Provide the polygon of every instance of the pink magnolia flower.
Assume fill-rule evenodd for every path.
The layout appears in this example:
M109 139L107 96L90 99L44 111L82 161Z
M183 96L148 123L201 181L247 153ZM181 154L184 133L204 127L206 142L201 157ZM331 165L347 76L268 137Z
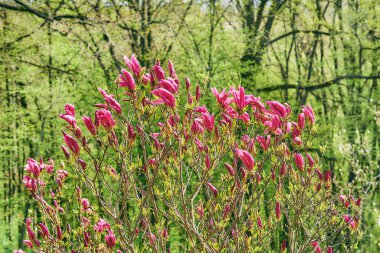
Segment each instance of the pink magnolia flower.
M161 65L157 65L157 62L156 64L153 68L154 73L157 80L159 81L163 79L165 79L165 74L164 70L159 66Z
M159 100L153 101L153 104L163 104L163 103L172 108L174 108L176 105L176 101L174 95L167 90L163 88L158 88L150 92L160 98Z
M303 171L305 165L303 156L301 155L303 154L297 153L296 152L294 159L295 159L295 163L297 167L298 167L300 171Z
M79 146L77 142L73 137L69 135L64 132L63 131L64 139L64 140L69 149L76 155L78 156L80 152L80 150Z
M179 89L177 83L171 78L166 79L168 80L163 79L159 81L159 86L169 91L169 92L173 94L177 94Z
M116 123L112 117L111 112L105 109L100 109L102 110L97 110L95 113L95 125L97 126L101 125L107 130L111 130L116 124Z
M99 88L100 89L98 89L103 96L104 99L107 104L119 114L121 114L121 107L119 103L115 100L112 94L110 95L108 94L103 90Z
M228 104L228 103L227 99L229 94L224 91L227 89L224 89L219 93L217 89L215 88L211 88L212 93L213 93L217 100L218 104L222 106L224 109Z
M27 175L23 178L22 182L25 186L25 187L33 192L35 192L37 188L37 181L38 183L37 179L33 178L31 178Z
M109 230L107 235L105 236L105 240L108 248L112 249L115 246L116 242L116 238L112 231L113 230Z
M124 69L121 70L122 74L119 74L119 87L126 87L130 90L133 91L135 90L135 82L133 78L132 74Z
M283 118L284 117L286 117L288 112L287 111L284 105L283 105L277 101L268 101L266 102L270 108L271 112L272 112L276 115Z
M253 169L254 165L254 159L251 154L248 153L250 152L240 149L236 149L236 153L237 155L241 160L247 169L250 171Z
M200 113L202 114L203 122L205 127L208 132L212 132L214 128L214 124L215 120L214 115L210 115L210 113L208 112L202 112L204 113Z
M201 120L202 119L197 118L193 120L193 124L191 126L191 130L193 134L200 134L204 132L204 128L203 123Z
M71 104L67 103L64 107L66 114L71 116L74 117L75 117L75 107Z
M218 192L218 191L215 186L214 186L210 183L208 181L207 185L209 188L213 193L215 197L217 196Z
M318 243L319 242L313 241L312 244L313 247L315 252L317 253L321 253L322 251Z
M240 86L238 89L239 90L232 90L233 97L237 108L241 111L243 111L245 107L251 104L256 100L253 96L254 95L245 95L245 92L244 88Z
M32 244L32 248L34 243L35 244L38 246L40 246L40 243L36 237L36 235L32 229L31 228L31 224L32 220L31 218L27 218L25 224L29 240Z
M273 132L277 135L280 135L282 133L281 126L281 121L278 115L272 115L269 119L264 122L264 125L267 126L269 131Z
M39 177L40 174L42 170L38 164L34 159L29 158L27 161L27 163L25 167L25 170L30 173L34 175L33 176L36 178Z
M45 238L50 238L50 233L48 229L44 223L39 223L39 226L41 231L41 235Z
M111 229L109 223L108 224L105 220L101 219L100 219L98 223L93 227L95 231L102 233L105 230L109 230Z
M66 121L71 127L76 128L77 124L76 120L73 116L66 114L60 114L59 117Z
M243 122L248 123L250 121L250 117L248 113L246 112L239 116L239 120L240 118Z
M90 116L83 116L82 119L87 128L92 135L95 135L96 133L96 127L93 122Z
M256 138L256 139L259 143L261 147L262 147L264 151L267 151L269 148L271 140L271 136L270 135L266 136L268 137L266 138L262 136L258 135Z
M304 114L306 119L312 124L316 123L315 122L315 116L312 108L310 104L309 104L305 106L304 105L302 110Z
M140 67L139 63L134 54L133 53L130 60L127 56L124 56L124 59L125 63L128 67L134 74L135 76L139 76L141 71L141 67Z
M83 211L87 213L89 213L91 210L90 203L88 199L84 198L81 199L82 211Z

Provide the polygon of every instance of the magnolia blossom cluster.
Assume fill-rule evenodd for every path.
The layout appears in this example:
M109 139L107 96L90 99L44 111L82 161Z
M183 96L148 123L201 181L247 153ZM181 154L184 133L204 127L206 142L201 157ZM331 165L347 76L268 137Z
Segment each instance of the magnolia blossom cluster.
M28 239L24 241L25 246L34 249L48 249L51 245L60 250L70 248L71 252L84 252L90 248L98 249L104 245L106 251L129 252L135 249L137 241L144 243L154 251L164 250L170 237L168 221L177 224L189 241L197 240L204 250L213 252L216 244L223 248L236 243L237 247L265 249L264 241L270 242L272 232L285 218L291 230L292 221L300 228L299 216L307 205L309 215L320 212L323 219L325 210L319 211L317 206L334 205L329 213L336 225L341 223L354 233L358 228L361 199L343 195L330 200L333 171L321 168L318 155L310 149L309 142L313 136L315 117L313 109L308 103L296 115L296 120L292 120L293 111L288 104L275 101L263 101L251 94L247 94L242 86L222 89L211 88L219 111L215 113L201 103L201 88L198 84L193 95L190 79L186 77L183 90L172 62L168 63L167 74L158 60L148 73L133 55L124 59L128 70L122 68L115 82L117 90L124 93L118 96L99 88L104 103L96 104L94 117L83 115L79 123L74 105L66 104L60 117L67 123L66 131L62 131L64 144L61 148L74 175L70 175L63 162L57 170L52 159L46 162L28 159L23 183L37 202L44 219L33 228L32 219L28 218L25 223ZM62 207L63 191L66 180L71 177L81 181L86 191L76 186L75 191L77 210L72 227L64 222L64 214L73 210ZM300 247L303 251L308 248L321 253L323 236L306 233ZM280 243L280 251L295 250L297 238L288 233L288 238ZM270 186L275 193L270 200L265 200L265 192ZM125 218L134 204L137 211L133 218ZM262 201L266 201L268 210L264 213L258 206ZM166 220L161 227L153 226L159 218ZM97 158L95 150L104 148L101 156ZM106 200L117 195L117 204ZM257 235L257 241L250 240L248 234ZM333 253L333 246L327 245L326 252ZM159 191L169 194L160 200ZM110 192L103 196L99 188ZM113 164L104 162L108 155ZM169 192L176 192L179 197L173 197ZM316 219L316 224L328 229ZM302 197L305 203L300 201L296 194ZM82 123L87 131L83 132L81 128ZM149 209L151 216L147 215L145 209Z

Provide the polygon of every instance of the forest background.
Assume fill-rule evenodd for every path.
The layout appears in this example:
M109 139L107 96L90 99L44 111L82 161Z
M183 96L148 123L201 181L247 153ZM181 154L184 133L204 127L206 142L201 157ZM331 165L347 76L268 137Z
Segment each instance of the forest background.
M380 67L379 63L380 37L380 6L378 0L338 0L334 1L304 0L261 1L257 0L90 0L54 0L48 1L0 0L0 237L0 251L8 252L20 247L25 236L24 218L30 215L33 202L27 195L21 182L24 175L24 165L27 157L52 157L58 161L62 156L60 131L66 124L58 118L65 103L69 102L75 105L80 115L88 114L99 99L97 86L114 90L114 78L124 66L123 55L135 54L143 66L151 67L158 58L164 63L171 58L181 81L187 74L194 84L201 84L203 91L203 103L210 105L213 101L210 88L241 84L256 96L288 103L295 108L309 102L317 115L318 134L316 151L323 154L323 165L334 172L334 191L339 192L344 188L356 196L362 196L364 205L362 227L363 235L358 252L380 252L380 193L379 189L380 171Z

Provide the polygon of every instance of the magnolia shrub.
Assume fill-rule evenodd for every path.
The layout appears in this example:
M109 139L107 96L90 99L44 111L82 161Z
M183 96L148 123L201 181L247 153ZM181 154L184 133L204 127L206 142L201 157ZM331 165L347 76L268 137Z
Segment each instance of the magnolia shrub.
M355 244L359 230L360 198L342 195L338 196L332 191L332 172L323 168L312 143L315 132L315 116L311 105L304 106L295 114L288 104L275 101L263 101L251 94L246 94L243 87L231 87L221 90L213 88L208 96L215 96L215 104L207 107L201 103L201 90L197 85L194 92L187 77L182 85L170 60L166 71L158 61L148 74L135 57L124 58L129 70L122 69L115 82L115 94L99 89L104 102L96 105L94 117L82 116L83 125L72 104L67 104L61 118L68 123L62 137L66 144L61 147L67 159L59 164L29 159L26 166L27 173L23 182L36 203L37 217L25 219L28 238L23 244L37 252L266 252L333 252L334 247L350 247Z

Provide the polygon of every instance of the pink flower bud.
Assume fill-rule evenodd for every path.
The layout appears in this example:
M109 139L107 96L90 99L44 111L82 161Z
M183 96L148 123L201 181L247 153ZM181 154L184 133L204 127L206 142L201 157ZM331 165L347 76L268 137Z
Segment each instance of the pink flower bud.
M169 73L172 78L177 78L177 77L174 67L173 63L169 60L168 61L168 65Z
M152 233L147 233L147 237L149 241L152 246L155 246L156 242L156 238L154 234Z
M260 215L257 219L257 224L260 229L264 228L263 227L263 224Z
M320 181L322 181L323 177L323 176L322 172L318 169L315 169L315 171L318 176Z
M41 223L39 223L39 226L41 230L41 235L45 238L50 238L50 234L48 229L45 224Z
M276 178L276 175L274 170L272 167L271 172L271 177L274 182Z
M204 212L203 204L201 201L196 207L196 212L199 216L200 215L201 218L203 218Z
M199 85L197 85L196 88L196 100L199 101L201 96L201 93Z
M210 183L208 181L207 185L209 188L213 193L215 197L217 196L218 192L218 191L215 186L214 186Z
M284 252L286 249L287 242L286 239L284 239L281 245L281 252Z
M226 163L224 163L224 165L228 171L228 172L232 178L233 176L234 178L235 172L235 171L232 166Z
M281 166L280 171L280 175L281 177L285 176L286 172L286 165L283 163Z
M83 116L82 119L88 130L92 135L95 135L96 133L96 128L93 122L92 121L91 117L87 116Z
M277 220L278 219L280 219L281 215L281 207L280 202L276 202L276 206L275 211Z
M314 166L315 162L311 155L310 154L306 154L306 156L308 160L309 167L312 168Z
M210 169L211 168L211 164L209 155L207 154L205 157L205 165L207 169Z
M134 140L136 136L136 133L135 133L133 128L131 124L129 122L128 124L128 137L130 140Z
M66 133L62 133L64 134L64 140L69 149L76 155L78 156L80 152L80 150L79 146L77 142L72 136L66 134Z
M62 231L59 225L57 225L56 228L56 232L57 238L58 240L62 240Z
M78 163L79 163L83 170L86 170L86 166L87 166L84 160L80 159L78 159Z
M306 119L312 124L316 123L315 122L315 116L312 108L309 103L307 106L303 106L303 109L302 110L304 114Z
M223 218L226 219L228 215L229 214L231 209L229 204L226 204L223 210Z
M185 78L186 90L189 90L191 86L190 79L187 77Z
M304 165L304 159L302 155L303 154L297 153L295 155L295 163L297 167L298 167L300 171L303 171L304 167L305 163Z
M305 118L304 113L300 113L298 116L298 125L299 129L302 129L300 130L304 129L305 125Z
M328 246L327 253L333 253L333 247L332 246Z
M161 232L162 239L163 238L166 240L168 237L168 233L167 229L163 229Z
M84 246L87 247L88 247L88 246L90 243L90 234L86 231L85 230L83 236L84 242Z

